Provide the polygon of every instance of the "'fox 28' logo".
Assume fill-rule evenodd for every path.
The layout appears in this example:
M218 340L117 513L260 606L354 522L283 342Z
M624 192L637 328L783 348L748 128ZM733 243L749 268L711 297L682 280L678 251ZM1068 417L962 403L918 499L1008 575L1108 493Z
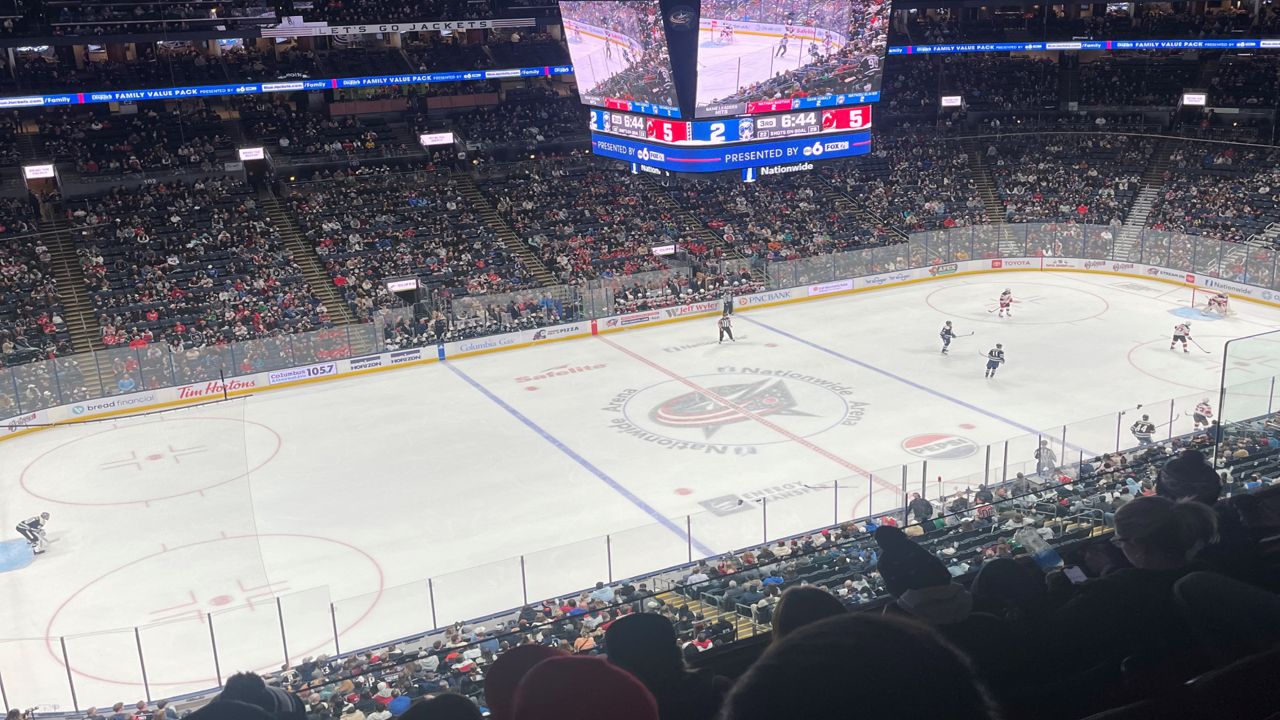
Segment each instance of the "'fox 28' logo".
M666 162L665 153L663 153L643 146L637 153L637 158L642 161Z

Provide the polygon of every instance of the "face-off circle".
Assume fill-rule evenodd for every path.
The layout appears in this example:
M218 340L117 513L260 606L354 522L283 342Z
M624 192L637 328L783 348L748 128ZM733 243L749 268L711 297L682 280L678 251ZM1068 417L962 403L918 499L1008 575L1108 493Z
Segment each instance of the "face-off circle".
M169 418L159 421L116 426L64 442L34 458L20 474L20 484L30 495L56 504L97 506L148 503L202 492L250 476L270 462L283 444L279 435L267 425L231 418Z
M932 291L924 299L931 308L948 317L973 322L1033 325L1050 325L1070 323L1095 318L1109 310L1109 303L1101 296L1083 289L1046 284L1020 285L1015 282L1004 283L980 282L944 286ZM1013 291L1013 317L999 317L997 308L999 295L1007 288Z
M679 380L666 381L640 390L629 397L621 409L630 424L649 433L681 443L705 443L725 446L766 445L793 441L778 430L803 438L811 437L840 426L856 423L863 411L852 413L847 387L799 372L782 372L775 374L725 372L688 378L689 384Z
M343 609L339 634L349 631L365 619L381 599L384 583L383 571L375 559L357 547L335 539L300 534L265 534L222 537L172 548L116 567L77 589L56 609L46 628L45 647L56 662L63 665L59 637L65 637L72 673L87 679L124 686L141 686L136 668L120 665L118 648L134 645L133 625L139 627L139 638L148 661L148 681L152 688L210 687L217 684L213 672L208 614L212 613L213 634L220 639L220 660L234 664L234 670L275 670L282 663L276 595L281 595L291 659L333 650L333 629L329 623L328 594L305 592L332 583L325 570L340 567L345 587L374 590ZM119 622L127 628L119 633L96 633L106 613L118 612L120 598L131 598L127 606L137 615ZM264 567L272 567L271 558L286 558L295 567L316 568L305 575L264 577ZM75 627L72 618L91 621L92 627Z

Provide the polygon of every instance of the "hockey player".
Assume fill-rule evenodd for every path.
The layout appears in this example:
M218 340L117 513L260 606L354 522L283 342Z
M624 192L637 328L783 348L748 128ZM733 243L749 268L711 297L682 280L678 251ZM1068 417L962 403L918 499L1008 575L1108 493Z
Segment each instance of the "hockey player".
M946 321L940 332L940 336L943 342L942 350L941 351L943 355L948 354L950 344L953 338L956 337L951 321Z
M1170 350L1174 350L1178 342L1182 342L1182 347L1185 353L1189 353L1187 341L1190 337L1190 332L1191 322L1183 322L1176 325L1173 333Z
M1005 317L1006 315L1011 318L1011 307L1013 300L1012 294L1010 289L1005 289L999 299L999 310L998 317Z
M787 53L788 42L790 38L790 27L785 27L782 35L773 56L774 58L785 57Z
M733 342L737 342L733 337L731 326L731 315L725 314L718 320L719 337L718 344L723 342L726 336Z
M1156 429L1155 425L1151 423L1148 415L1143 415L1141 419L1135 422L1131 427L1131 432L1141 445L1148 445L1152 443L1152 439Z
M1005 361L1005 354L1002 348L1002 344L997 343L986 355L987 359L986 368L986 378L992 378L997 370Z
M1196 430L1207 429L1213 416L1213 412L1209 402L1208 398L1203 398L1201 402L1197 404L1193 413L1193 417L1194 425Z
M15 529L27 540L34 554L40 554L46 551L47 541L44 526L50 517L48 512L43 512L39 515L20 522Z
M1228 305L1229 301L1229 296L1224 292L1220 292L1209 299L1207 306L1207 311L1216 313L1220 315L1226 315L1229 311Z
M720 44L725 45L732 44L734 39L734 27L725 25L719 32L719 40Z

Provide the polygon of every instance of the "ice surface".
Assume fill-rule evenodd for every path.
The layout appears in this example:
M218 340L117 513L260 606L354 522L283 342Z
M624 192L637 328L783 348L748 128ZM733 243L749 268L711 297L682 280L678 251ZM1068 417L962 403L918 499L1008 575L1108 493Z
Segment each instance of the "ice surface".
M1232 319L1193 322L1194 337L1211 353L1169 351L1168 338L1191 291L1151 281L1095 275L1026 273L958 278L742 313L735 317L736 343L717 344L714 317L257 395L243 400L152 416L47 430L0 444L4 527L41 510L51 511L51 550L25 569L0 575L0 638L0 660L10 706L71 706L59 638L65 637L80 707L142 698L140 641L153 698L215 685L210 621L220 673L273 668L290 658L363 646L586 586L598 579L623 577L896 506L902 499L902 465L909 464L908 490L947 490L981 480L991 443L993 463L1002 465L1006 439L1011 467L1026 467L1041 432L1066 459L1115 447L1118 410L1151 413L1162 433L1191 431L1189 411L1204 396L1216 403L1224 342L1276 328L1280 311L1238 301ZM1253 351L1230 371L1240 381L1254 379L1251 407L1270 406L1276 360ZM984 379L982 353L999 341L1009 358L994 380ZM1019 299L1011 319L988 312L1005 286ZM961 335L942 356L938 330L950 318Z

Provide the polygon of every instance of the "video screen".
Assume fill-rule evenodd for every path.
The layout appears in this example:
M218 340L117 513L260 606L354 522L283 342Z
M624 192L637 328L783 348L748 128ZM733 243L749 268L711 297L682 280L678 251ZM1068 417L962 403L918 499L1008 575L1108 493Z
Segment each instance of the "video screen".
M748 104L788 98L854 94L850 104L880 90L887 39L890 6L888 0L703 0L701 4L695 115L702 118L748 113Z
M657 0L636 0L605 1L585 0L560 2L561 15L579 92L583 103L606 107L606 99L617 99L675 109L677 104L668 48L663 29L662 16Z

